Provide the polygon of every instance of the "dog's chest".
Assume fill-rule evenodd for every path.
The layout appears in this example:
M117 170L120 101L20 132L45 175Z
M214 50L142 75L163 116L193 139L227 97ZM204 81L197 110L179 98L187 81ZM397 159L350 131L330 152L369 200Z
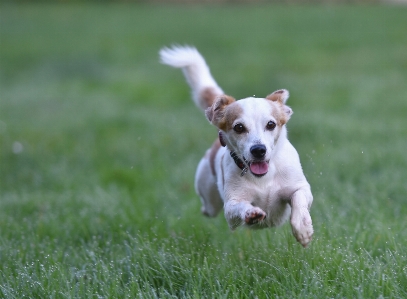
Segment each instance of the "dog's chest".
M251 196L253 205L266 209L276 204L281 204L281 202L286 200L285 195L281 187L277 182L274 181L267 184L254 185L252 189L251 187L252 192Z

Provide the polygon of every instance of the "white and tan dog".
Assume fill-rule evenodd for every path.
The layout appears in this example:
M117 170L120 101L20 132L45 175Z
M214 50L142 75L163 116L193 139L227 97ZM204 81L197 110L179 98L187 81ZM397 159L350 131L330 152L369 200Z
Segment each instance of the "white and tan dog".
M193 98L197 106L204 110L209 121L219 129L219 137L201 160L196 171L195 188L202 201L202 212L208 216L216 216L223 206L226 219L231 229L244 225L253 228L263 228L281 225L290 217L293 234L304 247L308 245L313 235L313 227L309 211L313 198L309 185L303 173L298 154L287 138L286 124L293 112L285 103L289 96L288 91L283 89L275 91L265 98L250 97L237 101L224 93L214 80L204 59L194 47L173 47L160 49L161 62L176 68L181 68L192 90Z

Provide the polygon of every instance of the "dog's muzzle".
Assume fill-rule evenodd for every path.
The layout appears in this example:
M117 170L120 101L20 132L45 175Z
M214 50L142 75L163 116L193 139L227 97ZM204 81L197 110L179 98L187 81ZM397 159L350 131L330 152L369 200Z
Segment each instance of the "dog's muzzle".
M249 167L251 172L256 176L260 177L264 175L268 172L268 161L264 161L264 158L266 154L267 150L266 146L262 144L255 144L257 145L253 145L250 149L250 152L254 158L255 160L251 162L249 162Z
M245 175L249 169L252 174L257 177L261 177L268 172L269 165L269 161L265 161L264 158L267 151L266 147L262 144L258 144L251 147L250 151L252 155L255 159L251 161L246 160L244 156L242 161L239 157L234 151L229 152L235 163L242 171L241 176Z

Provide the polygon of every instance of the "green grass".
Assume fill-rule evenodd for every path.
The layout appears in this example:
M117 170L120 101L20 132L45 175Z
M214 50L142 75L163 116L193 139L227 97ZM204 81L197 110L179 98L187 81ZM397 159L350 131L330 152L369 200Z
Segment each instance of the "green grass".
M407 11L405 7L385 6L193 6L65 5L2 5L0 13L0 297L9 298L406 298L407 272L407 183L407 84ZM299 152L305 173L312 187L315 200L311 211L316 236L309 248L304 249L294 240L288 224L276 229L257 231L240 230L230 233L223 215L209 220L200 214L200 203L193 189L194 171L200 158L217 134L193 104L181 73L158 63L158 49L171 43L194 44L203 53L220 85L234 97L263 96L279 88L288 88L291 93L289 104L295 112L288 125L290 139Z

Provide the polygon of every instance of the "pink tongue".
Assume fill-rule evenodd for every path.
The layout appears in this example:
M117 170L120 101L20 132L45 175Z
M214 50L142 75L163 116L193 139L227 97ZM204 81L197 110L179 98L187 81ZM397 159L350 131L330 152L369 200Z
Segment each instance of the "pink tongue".
M251 163L250 164L250 168L251 172L258 175L262 175L268 172L268 163L264 162L253 162Z

